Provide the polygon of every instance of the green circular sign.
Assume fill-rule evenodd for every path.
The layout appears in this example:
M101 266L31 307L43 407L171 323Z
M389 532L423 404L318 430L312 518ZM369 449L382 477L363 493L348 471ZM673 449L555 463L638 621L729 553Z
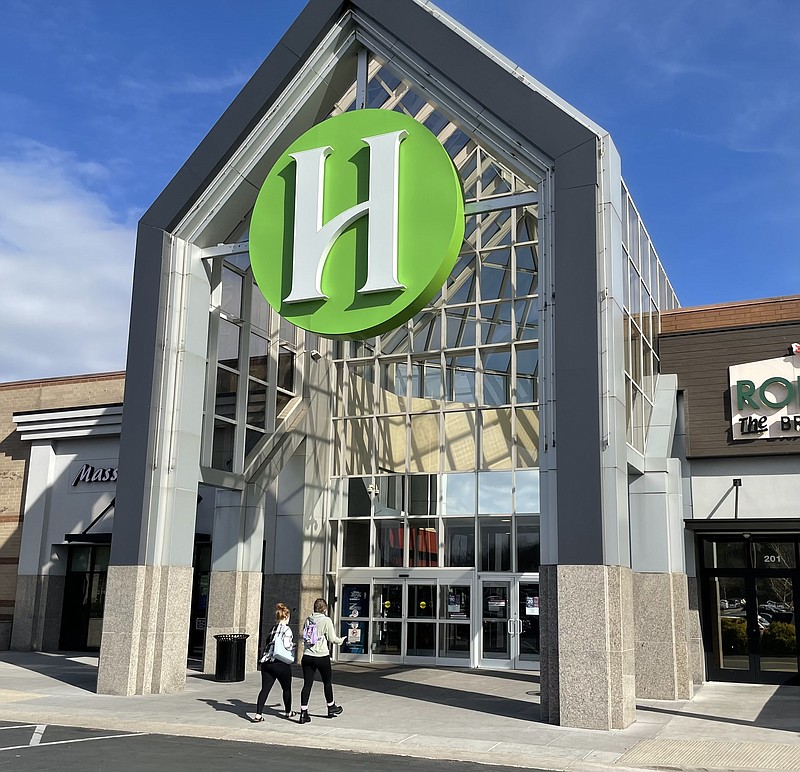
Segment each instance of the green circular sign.
M300 136L281 156L270 171L257 198L251 221L249 249L255 279L269 304L295 326L329 337L370 337L396 328L423 308L441 288L453 268L464 237L464 198L457 170L441 144L427 128L406 115L388 110L354 110L324 121Z

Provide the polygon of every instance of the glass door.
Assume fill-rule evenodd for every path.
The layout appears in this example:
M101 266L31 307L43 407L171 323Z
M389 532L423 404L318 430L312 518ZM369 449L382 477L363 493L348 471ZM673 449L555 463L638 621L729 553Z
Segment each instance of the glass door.
M701 546L703 603L702 619L709 674L711 679L761 683L799 683L800 651L794 604L800 588L796 540L790 537L762 537L745 539L741 536L704 538Z
M472 576L455 574L444 577L395 577L346 580L341 584L340 634L347 639L338 651L340 660L415 664L472 666L472 622L471 615L472 593Z
M537 581L516 578L491 579L483 578L481 582L481 618L479 667L507 669L538 669L539 657L539 586Z
M514 667L518 669L539 669L540 655L540 602L538 581L520 580L517 584L517 614L515 622L516 632L515 642L516 646L516 661Z

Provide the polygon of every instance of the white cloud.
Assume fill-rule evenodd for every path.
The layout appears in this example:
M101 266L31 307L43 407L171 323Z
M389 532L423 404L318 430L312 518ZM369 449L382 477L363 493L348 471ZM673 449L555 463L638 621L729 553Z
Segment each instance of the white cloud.
M120 223L93 187L107 181L108 171L97 163L82 163L72 155L31 141L5 137L3 153L0 157L0 382L24 379L124 369L135 233L133 223Z

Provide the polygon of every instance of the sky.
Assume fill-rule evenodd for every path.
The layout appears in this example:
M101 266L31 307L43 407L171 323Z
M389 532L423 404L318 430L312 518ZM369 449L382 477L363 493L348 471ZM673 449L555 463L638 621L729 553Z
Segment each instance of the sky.
M136 0L1 0L0 5L0 382L124 369L136 224L303 8L304 0ZM609 4L590 0L492 0L438 0L441 8L611 133L622 158L623 175L683 306L800 293L800 6L796 0L618 0Z

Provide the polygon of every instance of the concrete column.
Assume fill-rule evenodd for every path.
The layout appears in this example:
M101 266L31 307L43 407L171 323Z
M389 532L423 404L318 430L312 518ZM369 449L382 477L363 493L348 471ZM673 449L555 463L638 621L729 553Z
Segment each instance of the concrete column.
M159 693L180 691L185 687L188 631L187 599L191 598L193 572L191 566L135 566L109 566L97 693L123 695Z
M544 606L542 612L542 642L541 686L542 716L547 721L565 726L602 730L626 728L635 720L635 682L632 572L628 568L616 566L587 566L559 565L542 567L540 577Z
M687 577L688 591L688 605L689 609L688 616L687 634L689 667L690 677L695 687L705 682L706 678L705 661L705 652L702 635L699 612L699 592L698 581L696 577Z
M27 478L23 526L18 566L13 625L10 644L11 650L28 651L54 651L58 649L66 566L66 548L53 552L48 542L48 513L55 462L55 454L50 441L34 441L31 446Z
M262 581L261 569L264 526L264 498L259 489L251 485L243 492L231 490L217 490L212 541L212 554L205 650L203 664L204 673L214 673L216 666L216 642L214 635L236 633L249 634L246 645L246 671L253 671L257 668Z
M686 575L682 573L636 573L633 576L636 640L636 696L640 698L665 700L690 699L692 695L692 685L689 666L689 653L687 631L689 612Z
M206 366L210 286L198 249L141 222L138 230L127 369L131 375L125 393L113 538L108 578L98 679L98 692L127 695L180 691L185 685L192 579L192 568Z

